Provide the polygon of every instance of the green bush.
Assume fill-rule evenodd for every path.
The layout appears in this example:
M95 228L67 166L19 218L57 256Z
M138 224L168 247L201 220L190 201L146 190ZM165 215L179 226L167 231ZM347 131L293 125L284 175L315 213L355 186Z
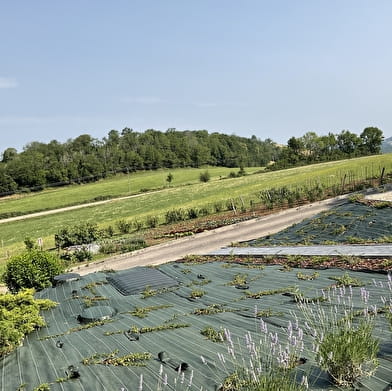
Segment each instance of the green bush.
M120 253L134 251L146 247L146 243L144 239L140 238L129 238L121 240L113 241L105 241L100 244L100 252L104 254Z
M188 219L193 219L198 217L199 215L199 210L196 208L192 208L194 207L187 209L187 215Z
M79 262L83 262L92 260L93 256L91 252L85 247L81 247L83 248L77 249L78 250L74 251L73 256L74 259Z
M0 294L0 357L9 353L20 345L25 335L37 328L45 325L45 321L39 314L41 310L46 310L53 307L57 304L47 299L34 299L34 289L27 289L21 291L16 294Z
M140 231L143 227L143 222L139 220L134 220L133 224L133 228L134 227L136 231Z
M211 176L210 175L210 174L207 169L206 171L202 172L199 176L200 182L204 182L205 183L209 181L210 181Z
M317 359L321 363L321 367L327 371L337 385L345 387L350 387L362 377L373 375L378 366L377 356L379 348L379 341L372 336L373 324L365 321L363 321L356 327L346 322L341 327L326 334L320 344Z
M184 210L182 209L174 209L166 212L165 216L165 220L167 224L169 224L186 220L186 214Z
M157 216L156 216L150 215L152 216L147 216L146 221L146 226L149 228L154 228L158 226L159 220Z
M37 249L33 249L11 258L6 265L5 271L3 275L3 280L11 292L16 292L24 288L33 288L40 290L51 285L54 277L63 272L64 268L58 257L54 254L46 251L42 251Z
M97 224L87 222L71 227L63 228L58 231L55 235L55 244L57 248L64 248L75 245L89 244L97 240L101 237L101 233L98 228Z
M129 222L123 219L122 219L118 221L117 220L116 225L118 229L121 234L126 234L130 232L132 227L132 224Z

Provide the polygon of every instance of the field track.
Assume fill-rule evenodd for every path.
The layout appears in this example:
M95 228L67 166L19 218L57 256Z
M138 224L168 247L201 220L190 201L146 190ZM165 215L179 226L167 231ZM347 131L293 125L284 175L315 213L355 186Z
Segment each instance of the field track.
M17 216L4 219L0 219L0 224L10 222L21 220L48 215L84 208L94 206L110 203L114 203L114 202L132 198L136 198L145 195L144 193L137 194L110 199L76 205L44 211L40 212L32 213L25 215ZM158 193L165 190L157 190L155 191L150 191L149 194Z

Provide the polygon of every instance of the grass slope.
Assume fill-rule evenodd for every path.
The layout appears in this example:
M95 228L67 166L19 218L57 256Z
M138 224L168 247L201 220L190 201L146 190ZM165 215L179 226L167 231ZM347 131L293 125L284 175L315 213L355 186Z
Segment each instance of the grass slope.
M325 163L274 172L270 172L223 180L216 179L208 183L197 183L187 186L167 188L159 192L143 194L135 198L114 201L103 205L87 207L82 209L8 223L0 224L0 236L2 247L0 258L4 259L18 251L23 247L23 240L27 237L35 238L43 237L45 249L54 245L54 233L63 227L86 221L91 221L103 226L113 224L121 218L132 219L141 219L149 215L160 216L161 222L166 211L175 208L182 208L206 206L240 197L248 208L251 201L258 201L258 191L274 187L289 186L312 186L317 182L327 186L340 185L344 179L361 178L380 175L383 166L389 174L392 170L392 155L379 155L381 156L368 157L343 161ZM58 189L59 193L68 199L69 203L75 203L69 192L73 189ZM165 180L167 174L160 171L160 181ZM96 194L92 190L85 199L91 199L92 194ZM113 179L113 189L119 187ZM91 188L86 184L87 189ZM127 177L125 181L127 187Z
M14 196L0 199L0 215L6 213L25 214L45 210L55 209L72 205L86 203L99 199L112 198L136 194L147 190L149 191L164 188L168 186L166 179L170 172L173 176L173 180L170 187L176 187L199 182L199 175L207 169L188 168L182 169L148 171L114 176L100 181L88 184L72 185L66 187L50 188L38 193L32 193ZM237 172L239 168L213 167L209 167L208 170L212 179L218 179L222 176L227 176L232 172ZM261 168L246 168L246 173L253 173Z

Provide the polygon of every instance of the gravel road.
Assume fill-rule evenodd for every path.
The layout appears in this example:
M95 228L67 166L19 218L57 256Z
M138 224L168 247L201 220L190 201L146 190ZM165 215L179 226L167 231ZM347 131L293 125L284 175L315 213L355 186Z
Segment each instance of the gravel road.
M223 227L213 230L204 232L187 237L170 241L163 244L157 245L133 252L105 259L106 260L86 265L82 265L74 268L71 270L82 275L94 272L110 269L117 270L121 270L136 266L155 265L183 258L184 256L192 254L199 255L204 255L209 253L222 247L228 246L233 242L249 240L254 239L274 233L330 208L345 202L346 196L340 196L335 198L313 203L299 207L285 210L274 214Z

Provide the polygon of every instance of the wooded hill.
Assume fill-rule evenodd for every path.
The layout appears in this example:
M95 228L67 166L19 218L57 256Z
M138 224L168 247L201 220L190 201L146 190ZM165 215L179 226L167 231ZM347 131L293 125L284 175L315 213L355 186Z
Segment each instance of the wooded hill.
M77 182L91 182L115 173L164 168L199 167L204 165L234 167L264 166L271 161L275 163L270 167L283 168L312 163L380 153L380 148L383 136L380 129L372 127L364 130L359 136L348 131L343 131L337 135L330 133L326 136L319 136L312 131L299 138L292 137L288 140L287 147L280 147L270 139L262 141L255 136L248 138L217 133L209 133L205 130L189 131L178 131L170 128L165 132L150 129L143 132L136 132L127 127L121 131L111 130L106 137L100 140L86 134L81 135L64 143L53 140L47 144L36 141L29 143L20 154L13 148L8 148L4 151L0 165L0 196L25 191L40 190L47 186L59 186Z

